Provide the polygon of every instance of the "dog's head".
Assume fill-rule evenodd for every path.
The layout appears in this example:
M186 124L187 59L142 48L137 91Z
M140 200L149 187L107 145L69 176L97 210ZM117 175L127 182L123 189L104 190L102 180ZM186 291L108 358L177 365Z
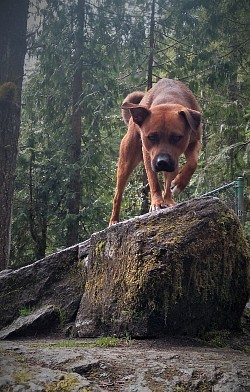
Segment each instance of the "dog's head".
M140 128L142 141L145 148L148 152L150 156L152 169L157 172L162 171L172 172L177 169L179 156L186 151L186 150L193 136L196 140L199 136L201 119L201 113L195 110L190 109L178 104L164 104L155 106L150 109L143 106L129 103L125 103L122 109L129 109L133 120Z

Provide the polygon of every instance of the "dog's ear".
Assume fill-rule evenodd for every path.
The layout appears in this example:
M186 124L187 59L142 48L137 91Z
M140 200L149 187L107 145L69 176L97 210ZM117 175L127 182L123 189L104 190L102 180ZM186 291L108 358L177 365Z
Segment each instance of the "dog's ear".
M152 112L148 109L146 107L131 103L127 102L124 102L121 108L124 110L129 110L133 119L133 120L137 125L141 126L145 120L151 113Z
M189 125L192 130L196 131L200 125L201 123L201 113L198 111L190 109L187 108L187 109L179 111L179 114L185 118Z

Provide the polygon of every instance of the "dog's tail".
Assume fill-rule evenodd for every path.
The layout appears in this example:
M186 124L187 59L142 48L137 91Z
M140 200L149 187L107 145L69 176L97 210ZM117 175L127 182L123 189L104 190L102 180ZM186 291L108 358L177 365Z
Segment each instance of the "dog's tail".
M129 103L138 104L140 103L145 94L145 92L140 91L136 91L131 93L124 99L123 104L125 103ZM128 125L131 115L129 109L122 109L122 116L125 123L126 124Z

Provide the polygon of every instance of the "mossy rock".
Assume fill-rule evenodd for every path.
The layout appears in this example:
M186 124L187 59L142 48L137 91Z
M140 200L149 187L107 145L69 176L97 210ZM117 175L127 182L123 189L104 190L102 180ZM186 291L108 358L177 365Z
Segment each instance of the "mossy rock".
M82 268L78 253L80 247L77 245L46 257L31 264L20 268L16 270L8 270L0 273L0 312L1 316L0 323L0 329L8 326L21 315L22 311L29 309L35 311L49 305L55 306L60 312L60 320L58 320L58 324L74 321L82 296L84 287L83 282L84 278L82 272ZM48 331L50 326L48 324Z
M80 337L107 335L122 335L127 333L135 337L152 337L173 334L196 336L211 330L228 329L238 329L241 316L249 296L249 269L250 257L249 248L240 223L233 211L216 198L205 198L187 202L115 225L92 236L87 266L87 275L85 289L76 321L76 328Z

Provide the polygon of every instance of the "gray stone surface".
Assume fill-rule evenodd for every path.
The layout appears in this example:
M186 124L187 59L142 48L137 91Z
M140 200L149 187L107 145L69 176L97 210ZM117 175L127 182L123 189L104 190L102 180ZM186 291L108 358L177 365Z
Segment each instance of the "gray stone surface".
M4 328L0 332L0 339L4 339L13 337L24 336L36 336L40 334L48 334L53 332L57 328L60 323L60 311L56 306L48 305L43 307L38 310L33 312L29 315L25 316L21 316L16 320L9 326Z
M70 322L75 317L83 293L84 283L82 264L79 258L79 246L77 245L51 255L30 265L28 265L16 270L6 270L0 273L0 329L9 325L20 316L20 311L26 309L37 310L45 306L50 305L56 306L60 311L63 316L65 322Z
M0 342L0 391L57 391L106 392L110 391L131 392L199 391L206 392L246 392L250 390L250 358L246 354L236 350L222 348L218 349L200 346L189 341L180 339L136 341L129 342L122 339L117 347L92 347L88 346L89 341L78 340L62 341L48 339L44 340L4 341Z

